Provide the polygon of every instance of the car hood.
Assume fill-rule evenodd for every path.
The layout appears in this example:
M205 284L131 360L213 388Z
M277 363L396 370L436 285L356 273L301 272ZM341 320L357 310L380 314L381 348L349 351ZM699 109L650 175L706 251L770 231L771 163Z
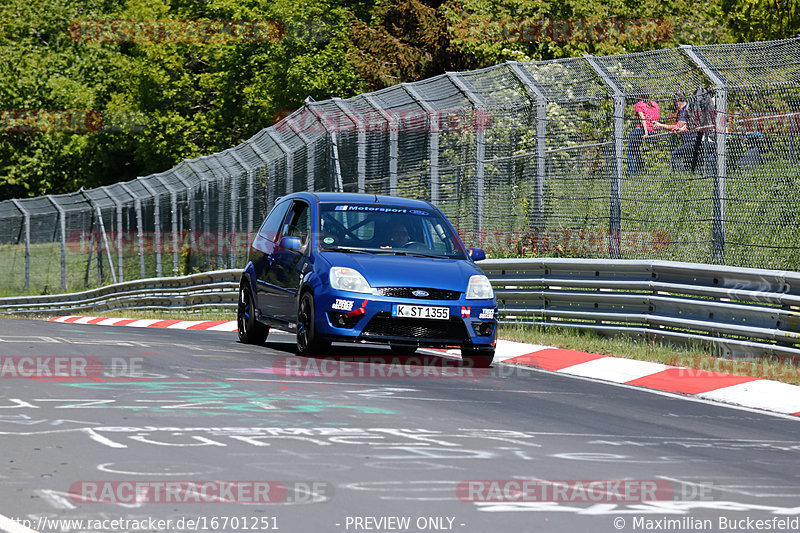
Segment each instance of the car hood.
M484 274L474 263L464 260L378 254L360 254L327 252L325 258L330 265L354 268L364 276L372 287L408 287L435 288L465 292L470 275Z

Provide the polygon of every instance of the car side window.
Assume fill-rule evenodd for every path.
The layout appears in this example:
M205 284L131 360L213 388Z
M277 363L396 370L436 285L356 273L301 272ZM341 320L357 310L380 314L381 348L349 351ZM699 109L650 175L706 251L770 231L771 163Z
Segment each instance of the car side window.
M293 205L290 212L285 221L281 233L281 237L290 236L299 237L302 245L306 244L311 224L311 218L310 209L307 203L297 201Z
M270 243L275 243L278 237L282 222L291 202L286 201L278 204L272 210L260 228L253 242L253 247L264 252L271 252L264 248Z

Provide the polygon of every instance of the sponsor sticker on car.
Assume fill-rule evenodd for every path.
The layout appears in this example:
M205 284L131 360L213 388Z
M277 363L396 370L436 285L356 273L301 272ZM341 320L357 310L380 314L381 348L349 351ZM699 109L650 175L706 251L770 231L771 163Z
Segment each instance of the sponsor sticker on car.
M479 316L480 319L492 319L494 318L495 310L494 308L486 308L481 310L481 312Z
M354 304L354 300L338 299L333 303L331 307L333 310L346 311L351 311Z
M401 304L392 305L392 317L415 318L436 319L449 320L449 307L420 306Z

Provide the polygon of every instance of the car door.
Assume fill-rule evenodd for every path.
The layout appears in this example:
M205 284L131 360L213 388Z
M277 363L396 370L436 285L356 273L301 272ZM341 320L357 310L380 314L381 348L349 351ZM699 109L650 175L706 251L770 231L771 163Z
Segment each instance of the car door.
M257 307L261 316L271 319L277 315L276 308L276 302L273 296L277 290L270 287L269 272L274 263L275 255L278 248L279 237L287 211L292 203L287 200L276 204L259 230L252 244L250 259L254 266L256 278L255 282L256 288L255 298Z
M311 213L310 205L302 200L295 200L292 205L284 221L279 239L286 237L298 237L301 244L300 249L296 250L285 248L279 246L276 250L273 263L267 278L275 301L276 317L282 321L293 322L297 311L297 293L301 280L309 266L308 255L310 243Z

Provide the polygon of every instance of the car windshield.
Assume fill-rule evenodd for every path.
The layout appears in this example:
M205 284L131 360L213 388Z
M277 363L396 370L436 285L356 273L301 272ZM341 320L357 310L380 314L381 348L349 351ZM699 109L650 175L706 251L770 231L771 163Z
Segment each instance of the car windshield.
M380 204L322 203L320 207L319 246L320 251L334 251L359 253L403 255L459 259L465 259L466 255L462 245L447 222L436 210L430 209Z

